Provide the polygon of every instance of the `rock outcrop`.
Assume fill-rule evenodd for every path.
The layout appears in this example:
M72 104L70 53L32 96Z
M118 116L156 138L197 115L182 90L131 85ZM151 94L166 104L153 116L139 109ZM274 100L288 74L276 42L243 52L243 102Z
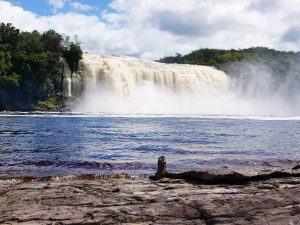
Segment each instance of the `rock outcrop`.
M295 166L291 169L279 170L258 170L246 168L233 169L225 168L209 170L201 171L190 171L179 173L173 173L167 172L167 166L166 157L162 156L158 158L158 167L155 176L150 176L150 179L154 180L158 180L164 178L183 179L187 181L200 183L205 184L245 184L251 181L261 181L270 179L275 178L300 177L300 165Z
M300 178L291 176L278 178L273 178L254 181L248 181L247 185L233 184L200 184L196 182L187 182L182 179L163 178L156 181L149 180L147 176L130 177L126 176L112 177L81 176L80 179L53 179L42 181L28 180L18 183L1 180L0 185L0 224L22 224L26 225L45 224L53 225L76 224L94 225L99 224L217 224L257 224L261 225L300 224Z
M182 173L168 173L166 169L166 160L163 156L158 159L158 170L152 181L146 175L132 176L124 174L108 176L107 175L97 176L89 174L75 177L48 178L36 179L29 177L17 180L0 180L0 224L5 225L21 224L26 225L44 224L53 225L81 224L86 225L109 224L202 224L246 224L273 225L300 224L300 167L297 166L290 170L260 171L245 169L234 170L224 169L205 171L190 171Z

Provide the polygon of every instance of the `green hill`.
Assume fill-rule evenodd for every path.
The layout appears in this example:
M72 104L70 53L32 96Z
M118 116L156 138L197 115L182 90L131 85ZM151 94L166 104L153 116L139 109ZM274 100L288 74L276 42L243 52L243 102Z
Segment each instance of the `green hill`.
M288 74L291 70L295 70L296 67L298 67L300 60L300 52L292 52L278 51L271 49L263 47L251 47L253 48L235 50L235 49L228 50L214 49L203 49L197 50L185 55L176 54L176 56L172 56L163 58L157 61L165 63L173 63L186 64L203 65L212 66L224 71L230 75L236 75L233 72L233 65L241 65L247 62L257 65L263 65L269 68L272 74L278 77L283 77Z
M20 111L37 110L51 110L55 111L63 109L65 100L63 86L64 75L63 70L63 57L73 72L77 69L78 62L82 56L82 51L78 43L70 42L69 37L65 37L51 29L40 34L38 31L28 32L23 32L9 24L0 23L0 110L16 110Z

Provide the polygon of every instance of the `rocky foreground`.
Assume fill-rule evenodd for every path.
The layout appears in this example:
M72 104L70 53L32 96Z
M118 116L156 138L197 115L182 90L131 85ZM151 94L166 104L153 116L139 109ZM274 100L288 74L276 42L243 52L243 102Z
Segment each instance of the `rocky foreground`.
M84 224L88 225L103 224L257 224L261 225L288 224L300 224L300 172L297 167L296 170L284 171L285 175L277 178L266 178L241 184L223 181L218 184L208 184L207 180L219 174L227 176L242 174L250 177L257 176L258 172L236 172L221 170L206 172L204 177L206 183L199 179L185 180L181 179L165 178L155 181L150 180L147 176L130 177L126 176L108 177L82 176L75 179L69 178L51 179L40 181L27 178L20 182L0 181L0 224L22 224L26 225L43 224L54 224L58 225L67 224ZM263 172L263 174L273 174L273 172Z

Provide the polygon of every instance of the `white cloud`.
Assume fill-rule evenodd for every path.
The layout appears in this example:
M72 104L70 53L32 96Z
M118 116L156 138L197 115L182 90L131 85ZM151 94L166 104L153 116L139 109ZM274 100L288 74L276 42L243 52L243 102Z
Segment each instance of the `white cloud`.
M53 7L53 11L55 12L60 9L64 8L66 1L67 0L48 0L48 4L52 6Z
M77 11L89 11L93 9L93 7L91 5L83 4L79 2L71 2L69 3L71 8Z
M78 13L80 11L90 10L92 6L83 5L79 2L73 2L69 0L52 0L52 4L55 9L62 9L67 3L75 12L60 13L49 16L38 16L8 2L0 0L0 22L10 22L23 30L31 30L36 29L42 31L52 28L62 33L72 36L77 35L83 43L84 48L88 51L107 53L129 54L147 58L156 59L160 57L176 53L186 53L196 49L205 47L216 48L245 48L253 46L264 46L284 50L300 50L300 21L299 17L300 11L300 5L298 0L226 0L222 1L216 0L142 0L115 0L110 4L111 12L103 12L101 16Z
M48 3L51 7L52 5L52 11L55 13L62 9L67 5L73 10L78 11L89 11L94 9L94 7L90 5L86 4L83 4L79 2L70 0L48 0Z

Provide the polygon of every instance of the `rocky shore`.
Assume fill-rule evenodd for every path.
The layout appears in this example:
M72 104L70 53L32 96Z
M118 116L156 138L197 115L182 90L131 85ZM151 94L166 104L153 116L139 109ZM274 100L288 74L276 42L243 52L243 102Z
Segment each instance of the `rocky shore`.
M155 181L146 176L129 176L125 175L117 176L98 176L90 175L75 177L50 178L43 180L35 180L31 178L26 178L18 181L4 180L0 181L0 224L22 224L26 225L45 224L53 225L74 224L94 225L99 224L225 224L257 224L261 225L288 224L300 224L300 171L298 167L291 170L281 171L284 176L266 177L275 171L253 171L245 170L233 171L226 169L207 171L199 177L180 179L169 178L163 177ZM246 178L264 174L264 179L250 179L241 183L224 181L213 184L209 182L203 182L202 177L209 180L234 175L237 181L242 173Z

